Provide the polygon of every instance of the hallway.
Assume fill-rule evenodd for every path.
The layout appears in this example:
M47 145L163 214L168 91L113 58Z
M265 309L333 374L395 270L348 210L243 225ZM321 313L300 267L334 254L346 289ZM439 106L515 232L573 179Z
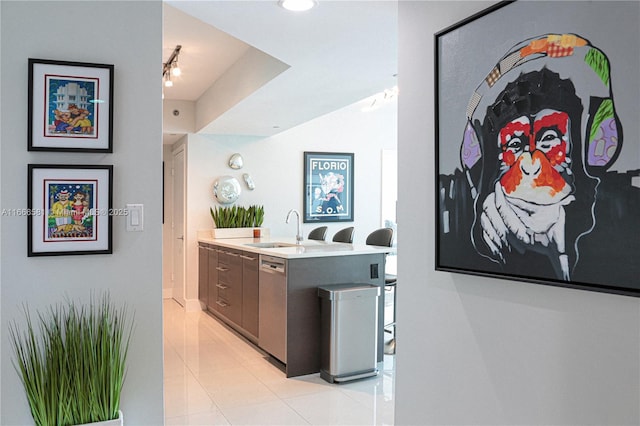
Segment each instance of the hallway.
M186 312L173 300L165 299L163 303L164 313L164 371L165 425L172 425L392 425L394 416L394 355L384 355L384 362L379 364L380 372L377 377L339 385L328 384L316 374L287 379L281 371L269 361L265 354L219 322L203 312Z

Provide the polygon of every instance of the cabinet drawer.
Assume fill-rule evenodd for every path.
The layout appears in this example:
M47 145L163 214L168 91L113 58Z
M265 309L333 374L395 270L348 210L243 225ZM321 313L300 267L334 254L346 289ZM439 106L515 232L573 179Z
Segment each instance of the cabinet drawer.
M233 298L232 297L232 293L229 288L229 285L226 284L222 282L218 281L219 282L215 285L217 293L217 300L222 299L226 301L228 301Z
M218 263L217 267L218 275L218 280L228 285L234 285L241 280L242 268L242 261L241 252L227 249L221 249L218 253Z
M232 279L233 273L230 267L225 265L221 265L219 262L216 268L216 269L218 276L218 283L223 283L228 286L232 284Z
M224 316L231 321L238 325L241 325L242 316L242 312L241 299L234 298L232 293L227 293L231 296L228 298L223 297L219 294L218 298L216 302L216 308L219 313Z
M231 310L231 304L224 298L219 295L217 300L215 301L216 305L215 307L218 312L226 317L230 319L232 315L230 314Z
M242 252L237 250L223 248L219 248L218 253L218 262L220 266L233 267L233 265L237 265L241 264L242 260L240 256Z

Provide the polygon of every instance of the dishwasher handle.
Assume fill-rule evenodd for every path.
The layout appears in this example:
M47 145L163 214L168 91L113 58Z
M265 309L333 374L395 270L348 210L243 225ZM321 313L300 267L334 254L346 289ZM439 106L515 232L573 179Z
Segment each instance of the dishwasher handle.
M285 268L285 260L283 259L271 257L263 256L265 257L261 257L260 263L260 267L262 271L273 273L285 274L286 269Z

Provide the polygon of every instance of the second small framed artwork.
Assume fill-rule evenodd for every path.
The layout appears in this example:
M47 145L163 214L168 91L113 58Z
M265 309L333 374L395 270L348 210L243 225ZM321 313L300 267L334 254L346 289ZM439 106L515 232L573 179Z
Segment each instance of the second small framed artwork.
M354 214L353 204L354 196L354 153L347 153L304 152L304 223L323 222L353 222Z
M105 153L112 153L113 103L113 65L37 59L30 58L28 62L28 151L100 152Z
M112 254L112 178L113 165L60 165L28 164L28 256L44 256L90 254Z

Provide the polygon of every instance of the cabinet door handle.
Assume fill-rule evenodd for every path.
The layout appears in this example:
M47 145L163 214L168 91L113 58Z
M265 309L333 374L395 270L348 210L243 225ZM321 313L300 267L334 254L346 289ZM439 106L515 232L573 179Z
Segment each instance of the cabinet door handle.
M236 257L238 256L238 254L231 252L227 252L227 254L231 256Z
M229 268L217 267L216 266L216 270L220 271L221 272L225 272L229 270Z
M252 260L250 261L257 260L255 259L257 258L243 255L240 255L240 257L246 260Z
M228 287L228 286L220 284L216 284L216 287L222 289L227 289Z
M222 307L227 307L230 305L226 304L228 303L222 302L218 300L217 302L216 300L216 304Z

